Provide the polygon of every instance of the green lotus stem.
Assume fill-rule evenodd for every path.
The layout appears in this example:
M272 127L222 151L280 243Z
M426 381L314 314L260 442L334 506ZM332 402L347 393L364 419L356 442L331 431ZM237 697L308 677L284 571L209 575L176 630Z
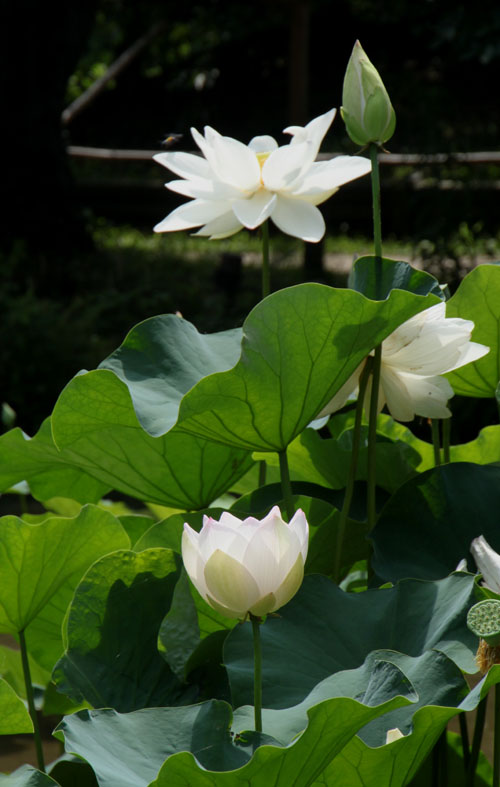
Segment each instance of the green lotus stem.
M378 147L376 143L370 143L369 150L372 167L371 174L372 196L373 225L375 261L376 299L382 298L381 287L382 244L381 219L380 194L380 183L378 153Z
M260 631L261 620L250 613L250 620L252 625L254 652L254 708L255 732L262 732L262 657Z
M450 443L451 421L451 417L442 420L442 434L443 456L443 463L450 463Z
M495 686L494 728L493 753L493 778L492 787L500 787L500 689L497 683Z
M357 469L361 437L361 431L364 401L365 394L373 363L373 359L370 355L366 361L363 371L360 377L358 398L356 406L354 427L353 431L351 456L343 504L338 523L334 556L333 575L335 581L340 582L341 555L346 525L352 500Z
M289 521L293 517L295 512L288 464L286 448L278 453L279 459L280 472L282 493Z
M268 222L267 220L261 225L262 243L262 297L263 299L270 294L270 276L269 253L269 233Z
M448 784L447 775L447 732L446 727L439 737L434 748L433 753L432 787L444 787Z
M34 700L34 696L29 665L28 656L24 631L19 631L19 641L21 654L22 666L29 712L31 717L34 729L34 739L38 765L38 769L45 774L45 766L43 749L37 715Z
M265 460L260 460L258 464L259 468L258 473L259 473L258 478L258 486L261 487L265 485L266 481L267 464Z
M431 418L431 429L432 439L434 454L434 461L435 467L441 466L441 445L440 440L439 419Z
M461 737L464 769L466 773L469 767L470 757L470 748L467 724L466 717L465 713L459 713L459 724Z
M368 530L371 531L375 525L377 513L376 512L376 430L381 363L381 344L374 351L372 374L372 386L370 399L368 433L367 466L367 514Z
M471 752L470 756L469 767L467 773L466 787L474 787L475 775L485 724L487 703L487 694L479 703L477 707Z

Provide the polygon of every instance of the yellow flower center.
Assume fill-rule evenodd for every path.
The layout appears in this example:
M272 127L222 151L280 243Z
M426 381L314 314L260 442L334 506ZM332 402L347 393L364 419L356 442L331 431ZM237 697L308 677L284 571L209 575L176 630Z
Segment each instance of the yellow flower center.
M271 152L272 151L268 151L266 152L262 152L256 153L257 160L259 164L261 173L260 176L260 181L261 185L264 185L262 177L262 170L264 162L266 161L269 156Z

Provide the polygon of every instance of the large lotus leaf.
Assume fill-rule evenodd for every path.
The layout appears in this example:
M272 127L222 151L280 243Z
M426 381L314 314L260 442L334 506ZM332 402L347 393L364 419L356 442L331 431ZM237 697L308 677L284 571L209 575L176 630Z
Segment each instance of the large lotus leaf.
M342 697L324 701L309 710L309 724L300 741L288 748L281 748L272 737L251 732L231 734L232 713L228 703L213 700L185 708L157 708L121 715L112 710L84 711L65 718L58 728L57 736L64 735L66 749L84 757L93 767L100 785L108 787L146 787L168 757L154 785L205 784L204 774L210 779L207 784L236 784L269 785L280 771L280 785L305 785L329 762L359 728L381 714L408 702L402 695L370 706L347 697ZM408 692L409 687L399 671L389 664L390 669L385 674L385 687ZM384 682L379 680L379 701L382 700ZM188 773L184 781L179 780L179 773ZM214 769L217 773L201 770L198 763L205 769ZM376 690L369 699L377 700Z
M450 719L458 713L472 710L477 707L479 700L484 698L493 685L500 682L500 667L495 666L490 671L487 677L472 690L457 707L440 707L430 704L420 708L414 713L412 733L388 745L372 748L357 736L353 737L335 760L330 764L321 777L314 783L314 787L331 787L338 785L349 785L349 787L402 787L410 782L426 758ZM449 781L453 785L465 787L465 782ZM430 780L421 784L430 784ZM484 783L478 782L477 787Z
M180 405L178 426L185 431L237 447L265 451L281 451L313 420L352 373L367 354L399 325L415 314L435 304L438 299L433 295L422 296L394 289L386 300L379 302L369 300L355 291L308 283L277 292L266 298L252 310L244 324L241 357L233 370L205 377L185 395Z
M236 364L240 355L242 332L240 328L206 335L200 334L192 324L176 315L168 314L153 317L142 322L131 329L121 346L100 364L99 368L110 369L128 386L138 419L145 430L154 436L160 436L170 429L176 422L181 397L204 376L229 369Z
M182 509L194 509L206 507L251 467L252 460L247 452L215 444L202 438L181 433L175 429L160 437L152 437L138 422L128 388L113 372L103 369L76 376L66 387L58 399L52 418L53 436L58 447L70 450L75 464L110 487L140 499Z
M414 268L407 262L369 256L364 256L355 260L349 276L348 286L374 300L381 300L387 298L393 289L403 290L420 295L426 295L431 292L442 299L443 295L439 282L432 275Z
M4 735L24 733L33 733L33 725L29 714L21 698L15 692L11 685L0 677L0 735Z
M235 768L247 762L256 745L273 739L250 732L248 744L233 742L230 731L232 717L230 705L221 701L211 700L200 704L179 708L149 708L125 714L121 714L112 709L79 712L63 719L56 730L56 736L65 742L65 750L78 754L90 763L101 787L145 787L155 777L166 758L178 751L192 751L206 767Z
M395 581L403 577L417 577L428 579L443 577L456 568L461 559L470 557L469 548L473 538L483 534L496 551L500 551L500 531L498 525L498 513L500 509L500 466L468 463L451 463L428 471L406 483L386 504L371 535L374 546L372 566L377 576L383 580Z
M263 656L263 705L268 708L283 708L299 703L319 681L340 670L358 667L371 651L381 649L396 650L411 656L418 656L433 648L443 652L463 670L473 673L477 670L474 659L478 641L466 627L466 613L474 601L474 576L464 574L455 574L440 581L403 580L393 587L371 590L361 593L345 593L326 577L315 575L306 576L302 586L293 599L279 611L277 617L269 616L261 629ZM228 671L235 706L252 704L253 686L252 638L250 623L234 628L225 642L224 662Z
M218 520L223 512L222 508L213 508L195 512L186 512L182 514L175 514L162 521L155 524L145 533L135 546L135 550L139 551L147 548L160 547L171 549L181 555L181 542L184 523L186 522L198 532L201 528L205 514ZM223 616L207 604L191 584L191 598L196 608L199 633L202 638L221 629L227 630L235 626L235 621ZM187 596L183 599L187 606L186 615L191 615L191 602Z
M475 326L472 335L473 340L490 347L490 352L482 358L447 375L456 393L467 396L482 397L495 397L495 393L500 377L500 348L499 344L500 322L500 265L485 264L475 268L464 278L455 294L447 304L446 317L458 317L473 321Z
M9 775L0 774L0 783L1 787L53 787L59 784L48 775L40 771L29 765L24 765Z
M240 769L225 773L202 770L192 754L184 752L171 756L163 766L157 778L149 787L169 787L173 784L184 787L196 784L196 787L246 787L250 784L255 787L309 787L352 737L362 718L366 718L371 713L375 717L404 701L401 697L370 709L349 698L337 698L322 702L308 711L309 724L298 740L285 748L268 745L259 746L249 763Z
M62 651L61 624L75 588L88 567L97 559L111 551L129 546L129 539L119 522L110 514L94 506L85 506L76 518L50 518L38 525L31 525L16 517L7 516L0 519L0 572L2 579L0 586L0 632L15 634L25 629L29 652L41 666L50 670Z
M158 651L157 642L161 623L170 606L179 571L178 561L169 549L151 549L139 553L118 551L104 557L91 567L77 588L69 612L67 623L67 650L54 669L53 678L59 689L76 701L85 700L95 707L112 707L122 712L153 706L178 704L182 694L182 686Z
M82 503L97 503L108 490L110 486L89 475L73 463L71 452L57 450L52 438L50 419L46 419L35 436L29 439L18 427L0 436L0 491L5 491L15 484L24 480L28 482L31 494L40 501L46 501L54 497L67 497Z
M22 664L21 653L19 649L14 649L5 645L0 645L0 675L14 690L19 697L26 699L26 689ZM28 655L29 665L32 684L40 687L44 687L50 682L50 671L44 669Z

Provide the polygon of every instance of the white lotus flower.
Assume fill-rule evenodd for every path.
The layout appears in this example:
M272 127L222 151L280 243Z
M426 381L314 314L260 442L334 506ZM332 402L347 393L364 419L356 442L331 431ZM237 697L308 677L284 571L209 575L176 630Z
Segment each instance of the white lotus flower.
M479 572L483 575L484 583L487 587L496 593L500 594L500 556L488 543L482 535L473 540L471 544L470 549L476 563Z
M469 341L475 323L459 318L446 318L446 303L440 303L421 312L400 325L382 344L381 372L378 407L379 413L386 404L392 417L400 421L410 421L417 415L428 418L448 418L451 414L446 402L455 394L448 380L441 375L477 360L489 352L489 347ZM321 417L340 409L357 387L365 362L363 362L317 417ZM365 411L369 408L371 386L369 382L365 397Z
M307 241L318 242L326 232L323 217L316 206L326 200L342 185L369 172L372 166L367 158L354 156L339 156L328 161L315 162L322 141L333 120L336 110L332 109L303 127L292 126L284 130L293 136L290 143L280 147L272 136L256 136L246 145L230 137L223 136L207 125L203 137L194 127L191 132L204 157L183 152L168 151L155 155L154 159L184 179L171 181L166 184L167 188L194 200L180 206L153 228L157 232L184 230L203 225L196 235L217 239L233 235L243 228L254 229L270 218L283 232Z
M202 530L198 533L185 523L182 539L182 556L187 573L200 594L212 607L227 617L244 619L249 612L258 617L274 611L289 601L298 590L302 582L308 547L308 523L303 512L298 510L288 525L283 520L279 509L276 505L261 522L252 516L242 520L225 511L218 522L205 515Z

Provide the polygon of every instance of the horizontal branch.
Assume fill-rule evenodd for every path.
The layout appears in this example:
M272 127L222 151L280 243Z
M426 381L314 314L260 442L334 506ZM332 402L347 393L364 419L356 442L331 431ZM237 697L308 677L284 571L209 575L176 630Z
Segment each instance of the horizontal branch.
M415 154L406 153L402 154L386 153L381 153L379 157L379 164L393 166L421 166L433 164L461 163L470 164L500 164L500 152L494 151L486 151L486 152ZM67 151L70 156L97 159L128 161L140 161L149 160L160 151L156 150L141 150L100 148L81 146L68 146ZM324 153L318 155L318 160L328 160L339 155L338 153ZM199 150L192 152L199 154Z

